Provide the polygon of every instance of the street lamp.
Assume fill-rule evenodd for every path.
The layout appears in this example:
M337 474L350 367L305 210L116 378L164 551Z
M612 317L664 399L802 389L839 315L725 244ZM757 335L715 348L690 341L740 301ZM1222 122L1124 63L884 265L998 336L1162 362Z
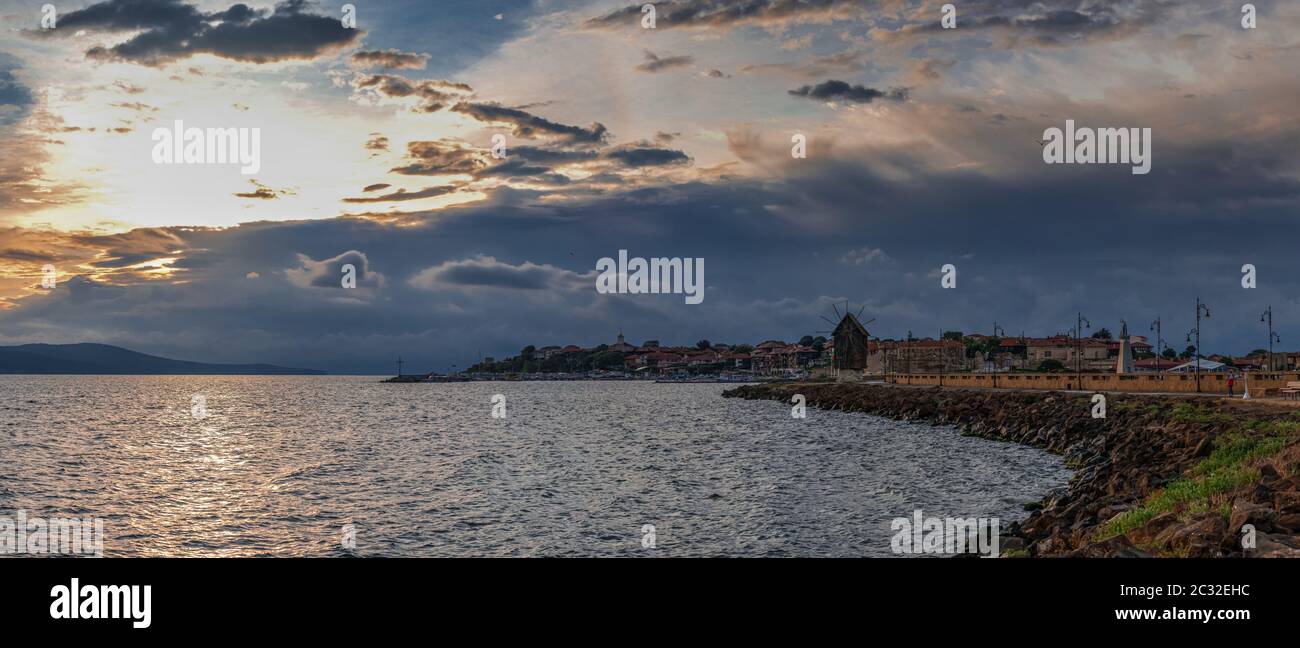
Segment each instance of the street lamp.
M1273 361L1273 342L1281 343L1280 337L1274 332L1272 312L1271 306L1269 306L1261 317L1261 322L1267 322L1268 334L1268 372L1274 372Z
M993 337L999 340L999 345L998 350L993 351L993 358L994 362L993 371L993 387L997 388L997 376L999 368L998 365L999 360L998 355L1000 351L1000 342L1001 338L999 334L1005 335L1005 330L994 321L992 332Z
M1160 373L1159 371L1162 347L1161 346L1163 342L1162 335L1162 326L1161 319L1158 316L1149 329L1155 331L1157 340L1156 365L1157 372Z
M939 386L942 387L943 383L943 374L946 369L946 358L943 345L944 340L942 328L941 330L940 328L938 340L939 348L938 347L940 365L939 378Z
M1201 326L1202 312L1204 312L1204 319L1210 319L1210 311L1207 305L1201 302L1198 297L1196 301L1196 326L1189 334L1189 341L1192 333L1194 333L1196 340L1195 344L1194 363L1197 394L1201 392L1200 364L1201 348Z
M1076 356L1075 360L1077 385L1079 389L1082 389L1082 342L1081 338L1084 327L1090 328L1092 323L1081 313L1077 313L1076 324L1074 330L1074 335L1076 343Z
M906 372L908 376L907 380L907 384L911 385L911 369L910 365L911 355L911 343L913 339L913 334L911 330L908 330L907 335L907 339L905 347L905 360Z

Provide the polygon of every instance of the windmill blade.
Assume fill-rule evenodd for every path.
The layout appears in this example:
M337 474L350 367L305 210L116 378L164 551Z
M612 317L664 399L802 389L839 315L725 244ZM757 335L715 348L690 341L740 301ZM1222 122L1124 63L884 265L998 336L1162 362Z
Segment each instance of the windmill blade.
M837 318L841 318L842 317L839 313L837 306L837 304L833 303L832 306L834 311Z
M857 313L856 318L860 319L864 310L865 310L865 304L864 304Z
M875 321L876 321L877 318L873 318L865 322L862 322L863 325L869 324Z
M837 325L837 323L823 316L819 316L820 318L829 323L833 325Z

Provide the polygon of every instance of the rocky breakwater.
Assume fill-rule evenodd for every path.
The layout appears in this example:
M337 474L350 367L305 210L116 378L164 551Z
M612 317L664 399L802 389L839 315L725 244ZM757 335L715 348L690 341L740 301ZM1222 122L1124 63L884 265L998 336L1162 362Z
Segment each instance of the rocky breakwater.
M799 393L813 406L958 427L964 434L1025 444L1061 455L1075 472L1067 488L1028 506L1026 519L1003 524L1001 547L1004 556L1084 556L1300 557L1300 409L1272 403L1211 398L1107 394L1105 418L1095 417L1091 395L1058 392L994 391L834 383L786 383L744 386L723 393L727 397L789 401Z

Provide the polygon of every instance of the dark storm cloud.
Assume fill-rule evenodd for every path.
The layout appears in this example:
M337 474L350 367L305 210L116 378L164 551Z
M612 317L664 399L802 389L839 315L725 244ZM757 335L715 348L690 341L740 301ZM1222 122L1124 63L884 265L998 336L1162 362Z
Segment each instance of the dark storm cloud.
M100 268L123 268L150 261L156 260L157 256L144 254L138 254L134 255L128 255L120 257L93 262L89 264L91 267Z
M989 32L1006 36L1001 46L1014 48L1025 44L1043 47L1052 47L1123 36L1153 24L1169 13L1177 4L1162 0L1112 0L1105 2L1092 2L1085 0L987 0L980 2L958 3L958 31ZM939 20L925 20L901 27L894 31L882 30L880 37L884 39L944 33Z
M118 269L160 259L182 256L190 252L189 247L181 236L164 229L142 229L118 234L102 236L83 236L75 239L78 244L98 251L96 261L81 264L104 269Z
M444 195L454 192L458 186L436 186L414 191L409 191L402 189L386 194L376 196L344 198L344 202L355 204L411 201ZM372 185L362 191L372 191L376 185Z
M0 128L16 123L26 117L33 102L32 92L18 80L14 73L20 66L19 60L7 53L0 52Z
M124 42L110 46L95 46L86 51L88 59L104 61L121 61L156 66L204 53L243 62L262 63L293 59L310 59L354 43L361 37L362 31L343 27L339 17L308 13L305 1L293 0L279 4L269 13L256 11L243 4L235 4L222 11L205 14L194 5L180 0L107 0L60 16L57 29L27 31L33 37L65 37L82 31L94 33L134 33Z
M593 161L599 158L601 154L597 151L586 149L560 149L529 146L521 146L510 150L511 156L517 156L534 163L553 166L555 165L580 163Z
M657 12L656 29L668 29L678 27L725 27L741 24L773 24L793 22L816 21L851 17L864 8L859 0L668 0L653 3ZM587 26L593 28L623 28L640 27L643 3L638 3L586 21Z
M530 164L527 160L521 157L516 157L501 161L479 171L474 174L476 178L504 177L509 178L522 178L542 176L551 172L551 167L534 164Z
M413 81L396 75L376 74L358 76L352 83L353 87L362 90L372 90L385 97L395 98L418 97L420 101L415 110L419 112L436 112L447 106L448 102L461 99L461 93L470 93L473 89L467 84L443 80L423 80Z
M403 52L393 49L382 51L363 51L354 53L350 58L353 63L362 67L381 67L385 69L424 69L430 56L427 54Z
M0 258L18 261L25 261L35 263L43 263L55 260L55 256L45 252L8 247L0 250Z
M684 152L672 149L641 147L634 147L608 152L607 157L617 161L629 167L643 167L676 165L688 163L690 159Z
M645 53L646 62L635 67L639 71L649 73L655 73L674 68L690 66L694 60L690 55L669 56L661 57L647 50Z
M109 0L59 15L57 32L85 30L115 33L120 32L163 30L178 33L194 33L205 25L205 17L196 7L181 0ZM248 9L241 4L231 7L227 12L239 6L241 11ZM218 12L215 16L226 12Z
M355 272L356 289L382 287L385 276L372 270L369 258L365 253L355 250L349 250L333 257L317 261L306 255L298 254L299 266L284 271L290 282L299 287L334 289L345 291L355 290L343 287L346 266L350 265Z
M246 24L261 16L265 13L257 11L244 4L234 4L225 11L217 12L208 16L209 19L232 24ZM285 11L296 11L298 8L285 7Z
M824 101L846 101L856 103L870 103L878 99L892 101L905 101L908 97L908 90L904 88L894 88L887 90L880 90L860 85L852 85L846 82L837 80L828 80L815 85L807 85L787 92L791 95Z
M528 185L540 185L555 188L573 185L575 180L561 172L567 167L577 167L584 171L584 184L606 184L621 170L637 170L688 165L692 160L682 151L655 146L645 142L604 149L521 146L509 149L505 159L497 160L488 150L475 148L454 141L419 141L408 144L408 164L391 169L395 174L413 176L442 176L467 175L476 180L494 179L526 181ZM354 199L349 202L380 202L372 199Z
M580 144L602 144L608 136L608 132L604 124L594 123L588 128L557 123L521 110L492 103L479 103L463 102L454 106L452 110L482 122L492 124L509 124L515 136L526 139L535 139L541 137L554 137L569 143Z
M390 170L401 175L427 175L432 176L466 174L472 174L487 166L484 151L456 142L438 141L413 141L407 145L409 163Z

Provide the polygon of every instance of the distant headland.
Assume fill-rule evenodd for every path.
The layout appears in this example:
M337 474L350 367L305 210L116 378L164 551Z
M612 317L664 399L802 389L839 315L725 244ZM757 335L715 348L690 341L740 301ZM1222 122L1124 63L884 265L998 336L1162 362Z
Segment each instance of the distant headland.
M86 375L97 374L120 375L322 375L327 372L312 369L292 368L266 364L217 364L177 360L145 354L110 345L87 343L57 345L47 344L31 344L15 346L0 346L0 374L75 374Z

